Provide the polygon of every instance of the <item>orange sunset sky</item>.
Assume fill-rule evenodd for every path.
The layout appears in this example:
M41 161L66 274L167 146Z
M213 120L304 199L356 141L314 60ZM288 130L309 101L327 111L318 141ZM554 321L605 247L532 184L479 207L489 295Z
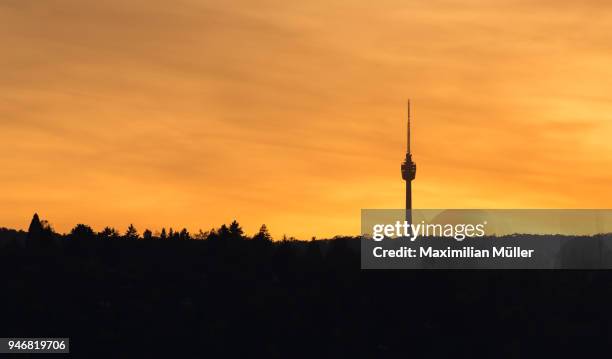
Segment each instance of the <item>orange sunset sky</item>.
M0 226L26 229L35 210L62 233L78 223L89 223L96 231L109 224L123 231L132 222L138 228L187 227L192 233L238 219L250 235L265 222L277 239L284 233L303 238L359 233L360 208L403 208L404 185L399 171L405 148L405 101L410 96L413 104L413 150L418 169L413 187L415 208L610 208L612 173L612 6L606 1L428 1L152 0L0 0L0 8Z

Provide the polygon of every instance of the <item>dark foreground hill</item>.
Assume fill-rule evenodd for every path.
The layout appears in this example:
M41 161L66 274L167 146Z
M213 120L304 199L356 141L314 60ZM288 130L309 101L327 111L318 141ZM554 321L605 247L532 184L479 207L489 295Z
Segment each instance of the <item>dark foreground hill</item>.
M612 273L608 271L360 271L358 242L353 239L305 242L207 241L115 240L101 241L53 240L49 242L25 245L18 239L4 239L0 245L0 337L70 337L72 356L77 357L263 357L267 358L322 357L460 357L478 352L493 357L505 356L528 357L572 346L606 342L610 334L609 318L612 313Z

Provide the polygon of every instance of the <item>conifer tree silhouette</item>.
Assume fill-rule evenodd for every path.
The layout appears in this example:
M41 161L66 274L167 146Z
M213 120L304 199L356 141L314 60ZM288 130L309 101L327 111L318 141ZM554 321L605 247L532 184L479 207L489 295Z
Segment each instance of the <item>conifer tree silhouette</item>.
M143 239L146 240L151 240L153 236L152 231L148 229L146 229L143 233Z
M263 223L258 232L253 238L253 240L260 241L268 241L268 242L272 241L272 237L269 232L266 225L264 224Z
M84 224L78 224L71 230L70 234L71 238L75 240L91 240L95 239L95 234L92 228Z
M133 224L130 224L124 236L126 239L131 240L135 240L139 238L139 235L137 230L134 226Z
M224 223L219 229L219 230L217 231L218 237L220 240L228 240L230 237L230 232L228 228Z
M55 233L51 225L45 220L41 220L36 212L33 216L32 220L28 229L27 238L35 242L37 241L51 239L55 238Z
M187 240L191 239L190 236L190 235L186 228L183 228L180 233L179 235L179 239L182 240Z
M229 239L235 241L244 239L243 234L244 233L238 222L235 220L233 220L229 227Z
M41 239L43 231L43 227L41 223L40 219L37 213L35 213L30 224L28 231L28 239L33 240L37 240Z
M220 239L220 237L217 230L214 228L213 228L207 233L206 240L211 241L216 241Z

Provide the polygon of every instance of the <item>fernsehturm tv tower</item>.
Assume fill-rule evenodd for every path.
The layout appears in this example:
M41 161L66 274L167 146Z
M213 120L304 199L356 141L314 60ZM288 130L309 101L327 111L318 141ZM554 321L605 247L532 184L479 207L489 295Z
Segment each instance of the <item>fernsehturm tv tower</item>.
M408 223L412 223L411 213L412 207L412 199L411 182L415 179L416 171L416 165L413 161L410 146L410 102L408 99L407 108L407 149L405 159L401 166L402 177L406 182L406 196L405 200L406 216L406 220Z

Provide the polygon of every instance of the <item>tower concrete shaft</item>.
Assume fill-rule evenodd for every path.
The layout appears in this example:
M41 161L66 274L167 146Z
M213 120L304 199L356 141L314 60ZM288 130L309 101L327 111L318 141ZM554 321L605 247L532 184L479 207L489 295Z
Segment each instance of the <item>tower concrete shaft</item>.
M410 101L408 101L407 108L407 149L404 161L401 166L402 177L406 182L406 193L405 197L406 219L408 223L412 223L411 217L412 203L412 189L411 182L415 179L416 173L416 165L412 158L410 146L410 122L411 118L410 109Z

